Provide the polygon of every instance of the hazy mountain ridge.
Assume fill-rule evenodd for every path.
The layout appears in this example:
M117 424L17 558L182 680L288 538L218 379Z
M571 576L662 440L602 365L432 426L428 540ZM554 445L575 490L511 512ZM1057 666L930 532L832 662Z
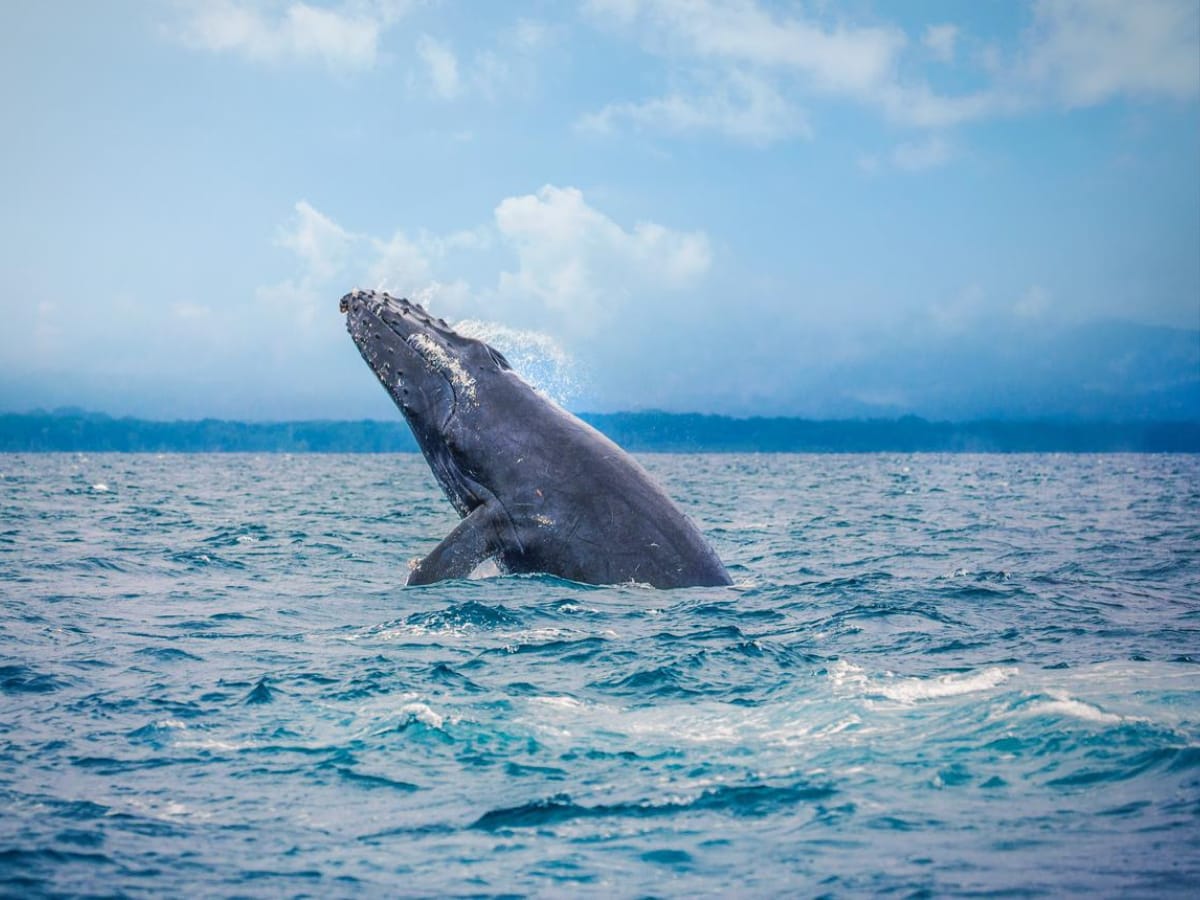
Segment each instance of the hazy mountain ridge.
M783 417L732 418L726 416L649 411L582 415L584 419L632 452L1108 452L1200 452L1200 421L1114 422L976 420L965 422L935 422L911 416L894 419L818 420ZM0 415L0 452L417 452L417 447L405 422L397 420L246 422L222 420L164 421L113 417L68 408L52 412Z
M926 418L961 421L985 419L1060 419L1078 421L1200 420L1200 331L1109 320L1058 327L1000 321L934 337L899 337L892 349L868 359L860 359L832 368L818 387L839 409L837 417L897 417L914 412Z

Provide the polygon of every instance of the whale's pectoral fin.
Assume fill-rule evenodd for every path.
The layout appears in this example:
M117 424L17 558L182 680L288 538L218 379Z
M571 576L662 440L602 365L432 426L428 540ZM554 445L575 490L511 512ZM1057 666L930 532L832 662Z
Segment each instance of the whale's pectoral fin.
M499 521L495 501L479 506L463 519L410 573L407 585L422 585L453 578L464 578L480 563L497 553L498 549L497 531Z

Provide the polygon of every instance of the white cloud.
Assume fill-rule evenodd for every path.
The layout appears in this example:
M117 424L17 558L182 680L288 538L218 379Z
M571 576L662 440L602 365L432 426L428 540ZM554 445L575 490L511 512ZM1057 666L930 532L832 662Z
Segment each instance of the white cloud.
M892 122L913 128L940 129L1052 105L1081 106L1098 104L1119 96L1189 98L1200 92L1200 9L1194 0L1036 0L1032 26L1020 36L1020 46L1007 57L974 41L972 53L958 53L968 36L956 25L943 23L925 26L915 56L911 40L900 28L884 24L855 24L844 16L831 23L799 6L786 13L773 12L755 0L589 0L584 6L594 20L627 33L665 61L672 83L690 86L656 98L611 103L581 120L583 126L606 131L622 124L675 132L711 130L758 145L809 134L796 110L813 99L848 100L875 109ZM944 93L934 88L920 70L933 59L980 86L962 93ZM734 76L752 79L756 93L740 95L729 87ZM772 121L787 121L790 113L792 127L771 127Z
M643 0L584 0L582 5L584 10L595 16L611 18L623 25L630 25L636 17L640 8L643 4Z
M273 63L319 61L336 70L370 68L377 62L380 37L406 10L407 2L346 2L329 8L302 2L291 2L280 10L247 0L199 0L188 5L188 12L175 30L178 37L194 48L221 53L234 53L258 63Z
M435 93L443 99L454 99L460 92L461 87L457 57L449 46L427 35L422 35L416 46L417 54L426 67L428 80Z
M689 96L675 94L643 101L612 104L579 120L578 128L609 133L625 121L643 129L654 128L676 133L712 131L752 145L762 145L797 136L811 137L811 130L804 114L782 97L769 81L741 72L732 72L718 90Z
M458 278L447 281L439 280L435 273L438 264L454 252L484 249L489 243L483 228L472 231L461 231L441 236L422 231L414 239L399 230L386 240L365 236L359 238L356 253L346 271L344 280L348 284L356 278L363 286L412 299L428 307L436 306L440 314L456 316L475 308L470 285Z
M256 293L258 300L271 307L279 314L286 315L303 328L311 328L324 297L322 288L345 269L356 242L361 238L344 229L302 199L295 204L293 219L280 230L275 243L292 251L303 263L303 270L298 276L274 285L260 287Z
M477 251L489 249L493 242L492 230L487 226L482 225L471 229L463 229L443 235L434 234L424 230L420 230L417 243L427 255L435 259L441 259L454 252L463 251Z
M942 136L932 135L923 138L898 144L885 154L861 154L856 161L856 165L865 175L876 176L888 171L896 171L916 173L940 167L950 162L954 155L953 147Z
M397 231L386 241L371 238L371 244L376 258L368 269L367 284L374 289L383 290L402 296L411 296L429 285L433 280L430 264L426 254L401 231Z
M915 172L938 167L948 162L951 157L951 149L944 139L936 136L917 141L901 143L893 150L892 161L895 166L904 171Z
M1025 75L1052 88L1061 102L1070 106L1086 106L1100 103L1120 94L1188 98L1200 93L1200 6L1193 0L1040 0L1034 6L1035 20L1025 61Z
M554 40L555 28L539 20L527 19L519 19L515 25L509 29L504 36L504 43L521 52L530 52L545 46Z
M275 243L292 251L302 264L302 271L283 285L265 290L269 293L307 296L316 291L337 290L339 285L368 287L408 296L431 291L438 294L434 268L455 253L484 251L492 245L492 234L486 226L439 235L422 230L413 237L399 229L386 238L348 231L303 199L295 204L293 217L279 232Z
M679 232L652 222L638 223L628 230L588 204L579 189L546 186L535 195L511 197L498 204L494 216L500 236L517 251L519 270L500 273L498 294L504 301L536 299L546 311L554 314L560 327L583 333L594 331L630 303L658 290L678 290L696 281L712 264L708 238L703 232Z
M935 59L948 64L954 59L957 40L959 35L959 28L952 24L940 24L927 26L922 37L922 44L928 49Z
M459 100L469 96L495 102L502 97L530 98L538 92L538 55L558 40L559 30L555 27L531 20L519 19L515 24L502 30L496 35L494 49L477 49L469 53L458 54L450 43L425 34L417 40L415 55L420 64L420 69L409 76L409 88L444 101Z
M505 198L494 208L494 223L438 236L421 231L414 237L400 229L384 239L347 230L302 200L296 204L294 217L282 231L277 243L291 250L302 264L302 271L282 283L259 290L259 299L294 313L300 323L312 322L317 310L353 286L373 287L436 305L438 313L452 317L498 317L578 337L593 334L621 310L694 285L711 267L711 250L705 233L678 231L648 220L626 228L589 204L579 189L547 185L534 194ZM440 271L454 254L485 254L495 249L509 252L518 262L515 271L495 271L490 282L476 287Z
M501 93L501 89L513 81L513 73L510 64L502 57L492 51L484 51L475 56L472 74L472 83L477 92L486 99L493 100Z
M291 326L279 329L293 340L316 340L326 332L336 297L355 286L372 287L419 301L434 313L460 322L462 331L494 343L522 375L552 399L563 402L580 392L585 365L576 362L572 349L591 358L627 354L629 335L652 314L674 316L679 304L693 302L686 289L696 286L711 268L711 250L705 233L680 231L650 220L624 226L588 203L580 189L547 185L534 194L506 197L494 208L492 223L444 234L396 231L386 238L350 231L302 200L276 242L293 251L301 267L293 277L258 290L258 299ZM457 271L481 259L496 263L489 273L485 261L479 285L444 273L452 263ZM506 266L496 249L516 260L516 267ZM625 317L622 328L609 327Z
M890 85L906 38L900 29L872 26L824 25L799 17L777 17L750 0L731 2L668 0L594 0L586 7L597 20L630 30L647 48L679 66L675 80L692 84L692 90L639 101L614 103L580 120L583 127L606 130L623 121L641 127L656 127L672 132L717 131L735 139L760 145L790 138L811 136L809 125L792 96L810 93L864 98Z
M172 311L177 318L188 320L203 320L211 317L213 313L212 308L207 305L184 302L177 302L172 305Z
M871 26L856 27L840 25L827 28L801 18L776 18L752 2L714 2L710 0L644 0L640 2L592 2L589 7L594 14L637 27L641 34L647 29L658 32L668 42L667 53L677 48L692 56L768 68L786 68L802 74L823 89L850 93L868 90L886 80L906 39L900 29Z
M904 84L894 83L881 88L872 100L890 120L908 126L923 128L943 128L983 119L1003 112L1014 112L1029 103L1028 99L992 89L952 96L938 94L924 84Z
M318 280L328 279L344 265L348 250L355 237L310 205L307 201L301 200L294 205L295 216L290 224L281 231L277 239L279 245L291 250L306 263L306 277Z

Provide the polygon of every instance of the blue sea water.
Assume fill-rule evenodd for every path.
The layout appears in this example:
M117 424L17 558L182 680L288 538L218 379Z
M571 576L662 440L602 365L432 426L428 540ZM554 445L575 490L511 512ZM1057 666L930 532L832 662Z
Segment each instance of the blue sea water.
M0 455L0 893L12 896L742 896L815 895L1196 896L1200 871L1200 456L881 455L661 455L641 459L712 540L736 580L735 587L661 592L638 586L590 587L545 577L485 577L406 590L406 566L448 532L456 519L419 456Z

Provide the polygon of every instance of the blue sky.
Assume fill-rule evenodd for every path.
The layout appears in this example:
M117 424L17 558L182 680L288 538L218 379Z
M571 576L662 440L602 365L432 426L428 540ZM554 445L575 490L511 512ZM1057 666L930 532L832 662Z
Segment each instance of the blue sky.
M1194 0L1073 0L869 3L640 0L504 3L407 0L116 2L5 4L0 11L0 109L5 125L0 232L0 408L70 405L151 417L390 417L396 414L346 337L336 301L350 287L378 287L425 300L431 310L493 339L550 392L582 410L657 408L739 414L1130 417L1200 415L1200 12Z

